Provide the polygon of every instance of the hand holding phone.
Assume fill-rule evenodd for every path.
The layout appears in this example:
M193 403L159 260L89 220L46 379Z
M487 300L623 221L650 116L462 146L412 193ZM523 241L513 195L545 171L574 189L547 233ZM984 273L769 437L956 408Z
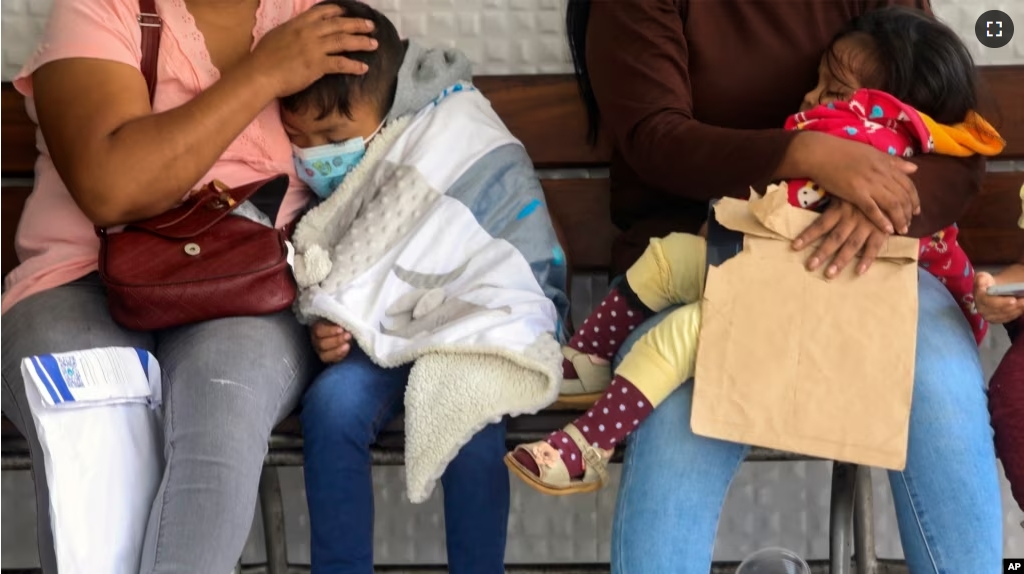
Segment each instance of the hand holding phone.
M1015 281L998 285L996 278L992 274L982 271L977 273L975 277L974 300L978 313L986 320L991 323L1008 323L1024 316L1024 282L1019 281L1020 277L1011 272L1012 267L1005 271L1004 280Z

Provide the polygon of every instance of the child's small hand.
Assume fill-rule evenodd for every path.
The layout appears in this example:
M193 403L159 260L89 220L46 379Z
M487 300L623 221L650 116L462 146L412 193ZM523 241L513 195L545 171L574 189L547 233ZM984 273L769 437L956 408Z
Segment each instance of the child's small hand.
M341 327L326 320L319 320L312 325L310 332L312 343L321 361L328 364L339 362L347 356L351 348L351 334Z
M992 296L987 293L987 289L997 283L995 279L991 274L984 272L978 272L975 278L974 299L979 313L989 322L999 324L1011 322L1024 315L1024 299L1006 296Z

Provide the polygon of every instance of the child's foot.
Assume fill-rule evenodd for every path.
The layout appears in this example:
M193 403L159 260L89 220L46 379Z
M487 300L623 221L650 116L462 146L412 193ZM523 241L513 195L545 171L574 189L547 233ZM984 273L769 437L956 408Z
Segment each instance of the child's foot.
M600 485L593 485L595 472L602 476L612 452L654 409L648 400L629 380L617 374L606 391L592 408L564 429L554 432L544 441L522 445L506 456L506 464L518 475L538 490L551 494L566 494L596 490ZM594 461L593 450L600 454Z
M559 398L555 406L584 408L593 404L608 387L612 379L610 362L596 355L588 355L567 346L561 349L564 357L562 366L563 372L563 379Z
M607 466L613 451L598 448L587 443L581 432L572 423L552 435L562 435L562 448L555 448L551 443L551 439L517 446L514 450L505 457L506 466L535 489L546 494L563 495L591 492L599 489L608 481ZM573 461L572 467L566 464L567 459Z

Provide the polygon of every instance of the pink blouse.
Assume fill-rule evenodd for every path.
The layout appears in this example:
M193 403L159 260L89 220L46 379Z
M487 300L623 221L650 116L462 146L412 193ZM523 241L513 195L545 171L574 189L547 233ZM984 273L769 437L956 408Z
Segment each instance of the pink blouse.
M97 270L98 241L91 223L75 203L55 169L41 134L37 129L37 147L40 153L35 166L35 186L25 205L16 236L16 250L21 264L6 277L1 313L28 296L75 280ZM137 18L139 8L137 0L55 0L41 43L14 80L14 87L25 96L29 116L37 122L33 99L32 73L44 64L65 58L92 58L120 62L139 68L141 57L141 33ZM304 185L295 177L289 142L280 121L277 102L265 108L228 148L197 185L217 178L231 187L285 172L293 178L275 223L280 227L294 219L310 197ZM217 81L220 73L212 63L203 38L183 0L156 0L157 10L163 20L154 111L159 112L180 106ZM317 0L261 0L252 35L257 43L269 30L312 6Z

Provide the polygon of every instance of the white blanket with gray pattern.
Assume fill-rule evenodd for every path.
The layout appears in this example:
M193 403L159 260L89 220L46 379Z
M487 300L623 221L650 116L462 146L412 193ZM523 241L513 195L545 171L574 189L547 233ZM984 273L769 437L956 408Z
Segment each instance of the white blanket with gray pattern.
M414 362L405 399L407 492L414 503L427 499L447 464L478 430L507 416L535 412L555 400L560 379L560 333L567 308L565 259L552 227L541 188L523 146L509 133L484 97L470 87L434 101L415 114L392 120L371 143L363 160L328 199L307 213L295 231L295 274L301 289L297 309L302 320L325 318L345 327L374 362L385 368Z

